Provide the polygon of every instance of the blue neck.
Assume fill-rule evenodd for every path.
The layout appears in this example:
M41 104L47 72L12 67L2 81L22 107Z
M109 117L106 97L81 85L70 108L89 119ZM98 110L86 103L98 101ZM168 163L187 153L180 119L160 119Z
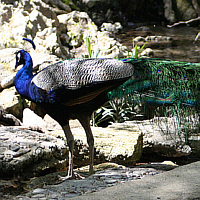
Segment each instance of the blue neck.
M24 56L25 62L24 66L18 71L15 77L15 86L18 92L22 95L26 97L28 97L29 93L27 90L29 83L30 83L33 76L33 72L32 74L33 68L33 64L31 56L28 54L30 53L24 52Z

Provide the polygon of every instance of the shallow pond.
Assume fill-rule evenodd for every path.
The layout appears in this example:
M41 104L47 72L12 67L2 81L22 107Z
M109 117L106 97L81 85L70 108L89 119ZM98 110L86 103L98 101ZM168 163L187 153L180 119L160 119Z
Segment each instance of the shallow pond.
M124 29L122 33L118 35L117 36L122 44L128 47L129 51L132 47L132 38L134 37L141 36L145 37L150 36L166 36L171 37L171 40L167 41L157 41L159 42L153 41L147 42L146 47L152 48L154 53L153 57L169 59L190 62L200 62L200 37L194 45L194 42L195 38L198 33L198 29L199 28L186 26L170 28L160 26L156 26L150 25L152 26L143 26L139 28L133 27L131 27ZM138 42L138 45L140 46L145 42Z

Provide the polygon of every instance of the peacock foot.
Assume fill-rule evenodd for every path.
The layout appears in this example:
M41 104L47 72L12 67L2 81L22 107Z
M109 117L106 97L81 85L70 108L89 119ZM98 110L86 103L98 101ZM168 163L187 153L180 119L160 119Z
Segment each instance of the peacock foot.
M73 175L68 175L64 177L63 177L59 175L58 176L58 180L62 182L67 180L71 180L75 179L78 180L85 179L85 177L76 172L74 172Z

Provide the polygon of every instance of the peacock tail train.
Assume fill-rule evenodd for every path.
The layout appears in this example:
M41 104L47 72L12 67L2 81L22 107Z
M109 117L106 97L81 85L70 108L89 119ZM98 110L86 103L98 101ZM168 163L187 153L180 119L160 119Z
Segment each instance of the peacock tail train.
M144 112L148 114L150 118L158 117L158 123L164 119L166 127L164 131L166 132L170 131L168 127L170 126L169 119L173 122L174 132L181 132L184 130L184 135L189 135L185 132L191 132L191 129L195 130L198 134L199 130L198 125L200 120L199 116L200 96L200 63L192 63L176 61L165 60L154 58L141 58L137 59L133 58L128 58L126 59L120 59L124 62L131 62L134 67L134 75L123 84L108 93L108 98L112 101L119 103L119 99L127 102L129 106L131 101L133 107L139 104L143 106Z
M148 104L162 105L167 104L180 104L194 106L198 106L200 102L199 101L200 79L200 63L191 63L176 61L171 61L152 58L142 58L138 59L130 58L128 59L120 59L124 62L131 62L134 67L134 75L128 80L124 84L108 93L108 98L111 99L123 97L128 97L132 94L141 93L145 103Z

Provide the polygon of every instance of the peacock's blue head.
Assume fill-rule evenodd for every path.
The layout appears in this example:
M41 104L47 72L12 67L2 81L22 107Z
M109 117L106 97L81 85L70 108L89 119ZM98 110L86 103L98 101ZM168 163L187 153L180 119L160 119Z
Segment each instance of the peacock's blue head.
M19 65L23 65L27 62L32 62L32 61L31 57L27 51L23 50L19 50L16 54L16 61L15 70ZM23 38L23 40L27 41L32 44L33 49L37 48L36 47L34 43L31 39Z
M24 65L26 61L26 54L27 54L29 53L24 50L21 50L17 52L16 55L16 62L15 69L20 65Z

